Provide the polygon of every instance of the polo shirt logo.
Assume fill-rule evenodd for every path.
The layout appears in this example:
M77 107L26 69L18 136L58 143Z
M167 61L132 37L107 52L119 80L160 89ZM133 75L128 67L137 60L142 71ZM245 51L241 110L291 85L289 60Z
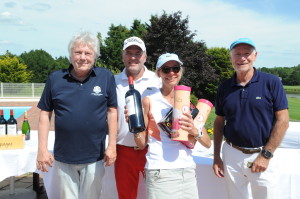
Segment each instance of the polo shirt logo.
M93 92L91 94L95 96L101 96L102 95L101 91L101 87L100 86L96 86L93 88Z
M258 96L255 98L260 100L262 98Z

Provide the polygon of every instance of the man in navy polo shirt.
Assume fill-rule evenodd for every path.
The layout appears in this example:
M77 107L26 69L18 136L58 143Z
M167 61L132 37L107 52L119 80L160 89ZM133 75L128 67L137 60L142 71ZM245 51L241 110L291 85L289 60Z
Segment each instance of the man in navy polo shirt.
M37 168L44 172L48 171L47 165L51 167L54 160L60 189L60 199L75 199L79 198L92 199L99 199L101 191L101 181L104 174L104 165L109 166L113 164L116 158L117 111L117 103L116 86L114 76L109 70L95 66L95 62L100 54L99 42L97 37L88 32L80 32L73 37L69 44L69 54L71 63L69 69L64 69L51 73L47 80L46 85L38 106L41 110L39 125L39 138L37 162ZM55 114L55 135L54 156L48 151L47 144L49 128L51 117L53 110ZM109 139L107 148L105 150L105 140L108 133Z
M215 174L219 177L225 177L228 194L229 199L246 199L252 194L252 198L267 199L272 199L276 198L276 162L272 158L276 149L280 144L288 127L289 120L287 99L280 79L276 76L258 71L253 66L257 56L255 44L249 38L241 38L232 43L230 47L230 56L231 62L236 72L233 77L223 82L218 88L215 107L216 107L216 117L214 125L214 162L213 167ZM227 139L222 148L222 158L221 160L220 153L223 136ZM248 192L248 186L251 186L251 193Z

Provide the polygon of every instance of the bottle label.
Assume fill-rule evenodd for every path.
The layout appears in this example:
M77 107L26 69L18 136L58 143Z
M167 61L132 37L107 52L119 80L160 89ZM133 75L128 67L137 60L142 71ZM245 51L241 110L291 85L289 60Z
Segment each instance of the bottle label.
M28 130L22 133L25 135L25 140L30 140L30 130Z
M135 105L135 103L133 95L126 97L125 102L126 100L126 107L128 111L128 115L130 115L128 116L136 114Z
M10 135L17 135L17 125L15 124L8 124L7 127L7 134Z
M6 125L4 124L0 124L0 135L5 135L6 133Z

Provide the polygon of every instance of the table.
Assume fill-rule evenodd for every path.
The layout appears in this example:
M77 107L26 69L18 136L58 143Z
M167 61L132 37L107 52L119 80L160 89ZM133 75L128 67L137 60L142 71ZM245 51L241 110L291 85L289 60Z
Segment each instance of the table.
M300 192L298 185L300 182L300 149L294 149L278 148L276 152L274 157L279 161L279 168L278 172L279 176L279 183L278 194L281 199L300 199ZM214 174L212 169L212 165L213 161L212 153L208 152L213 149L206 151L198 151L194 152L194 159L197 164L196 170L198 187L199 195L199 199L217 199L221 198L224 199L228 199L227 194L226 196L225 180L221 178L217 178ZM117 191L115 186L114 173L114 168L115 167L111 166L106 168L106 172L103 181L105 182L103 185L103 192L100 199L117 199ZM59 188L55 182L55 175L51 168L48 173L42 174L43 176L44 183L49 199L59 199L58 192ZM145 194L146 190L143 178L140 176L139 190L137 199L146 199Z
M300 190L298 186L300 183L300 144L299 147L287 148L278 148L274 155L274 160L278 161L279 167L278 171L279 181L278 195L282 199L300 199ZM199 199L205 198L216 199L228 199L225 192L225 181L215 176L212 169L212 156L213 146L208 150L206 150L197 145L193 153L195 161L197 165L196 170L199 194ZM36 167L35 163L37 150L37 131L32 131L30 141L26 141L26 145L24 149L20 150L0 150L0 181L8 177L21 175L28 172L32 172L36 171ZM117 199L117 193L114 178L114 169L112 165L111 167L106 167L106 172L104 177L103 192L101 199ZM59 199L58 195L59 191L58 183L56 183L56 175L53 171L55 164L50 168L48 173L39 172L43 178L45 188L49 199ZM288 137L290 131L299 135L298 142L300 139L300 122L296 123L292 123L288 129L287 136ZM138 199L145 199L145 185L141 175L139 187ZM52 152L54 141L54 132L49 132L48 149ZM292 146L298 146L294 142ZM2 164L2 162L6 162L6 164Z
M35 131L36 132L32 132L32 136L34 139L29 140L25 142L25 146L23 149L5 150L0 150L0 181L1 181L9 177L10 177L10 187L9 194L11 195L15 194L14 180L14 176L19 176L25 174L29 172L34 172L36 171L36 166L37 144L37 132ZM33 187L35 191L38 191L39 186L37 181L37 183L34 183L34 187ZM34 173L34 181L38 180L38 176ZM17 194L21 194L22 190L17 189Z
M300 145L297 147L293 142L293 148L278 148L274 155L274 160L278 161L278 168L279 182L278 195L282 199L300 199L300 189L297 187L300 182ZM213 146L208 150L200 145L196 145L193 154L194 160L197 164L196 169L197 179L199 194L199 199L220 199L218 198L228 199L226 194L225 179L216 177L212 170L213 156ZM106 172L104 177L103 192L100 199L117 199L117 192L114 177L114 167L111 166L106 168ZM58 192L59 188L55 182L55 175L51 167L48 173L42 173L43 177L44 183L49 199L59 199ZM291 123L287 133L286 138L290 137L290 132L292 132L294 140L296 130L300 141L300 122L296 123ZM146 191L145 184L141 175L140 177L139 190L137 199L146 199L145 193ZM291 143L289 140L287 142L284 139L283 143ZM287 146L286 144L281 147Z

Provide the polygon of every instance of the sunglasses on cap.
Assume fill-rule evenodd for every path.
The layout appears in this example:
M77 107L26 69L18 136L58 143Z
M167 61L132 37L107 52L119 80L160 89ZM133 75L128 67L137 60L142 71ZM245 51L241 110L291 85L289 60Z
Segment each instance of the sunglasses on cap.
M171 72L172 70L174 73L178 73L180 71L181 67L180 66L177 66L173 67L162 67L161 69L163 73L167 74Z

